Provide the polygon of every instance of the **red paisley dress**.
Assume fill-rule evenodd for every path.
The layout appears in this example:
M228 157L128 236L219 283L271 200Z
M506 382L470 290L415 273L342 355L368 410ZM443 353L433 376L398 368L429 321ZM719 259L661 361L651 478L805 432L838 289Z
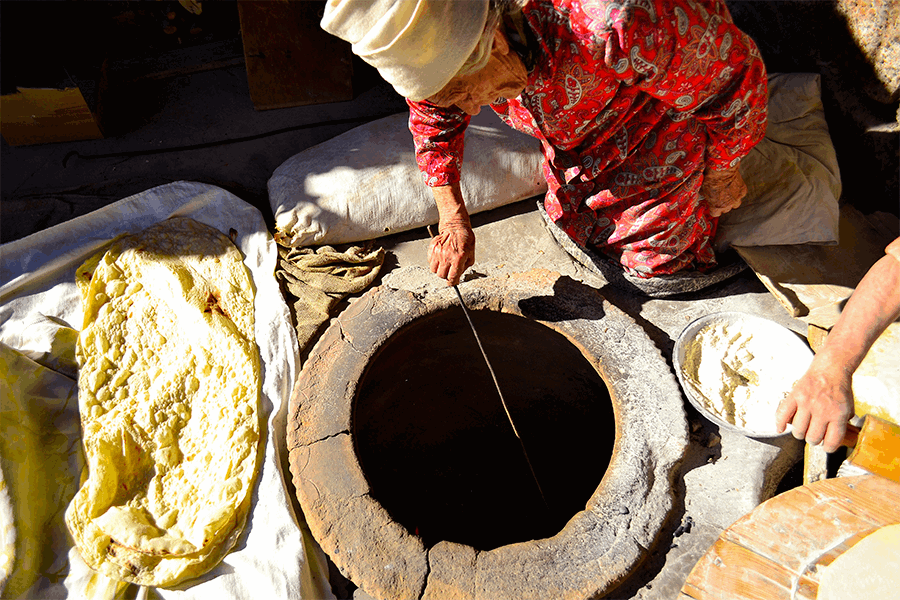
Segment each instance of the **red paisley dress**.
M543 203L549 216L577 243L604 252L634 275L645 277L716 265L712 242L717 224L699 194L705 168L720 170L736 165L764 135L767 115L766 70L754 42L734 25L723 0L532 0L522 11L536 42L535 66L520 97L490 105L506 123L541 140L544 154L543 170L549 187ZM429 187L458 182L463 158L463 134L470 117L455 107L441 108L427 102L408 102L417 160Z

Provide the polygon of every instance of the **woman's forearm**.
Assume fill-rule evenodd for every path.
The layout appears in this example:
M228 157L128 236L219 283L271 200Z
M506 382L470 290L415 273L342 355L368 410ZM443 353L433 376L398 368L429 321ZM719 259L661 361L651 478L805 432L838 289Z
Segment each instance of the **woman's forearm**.
M429 264L432 271L452 285L458 284L465 270L475 263L475 237L464 201L459 183L431 188L439 211L439 233L432 239L429 250Z
M883 257L869 270L848 300L839 319L827 337L824 345L817 355L818 360L826 362L845 371L848 376L853 373L865 357L868 350L888 325L900 316L900 261L888 254Z
M470 223L469 215L465 205L459 182L456 182L448 185L433 187L431 188L439 213L439 226L442 227L446 224L463 224L469 227Z

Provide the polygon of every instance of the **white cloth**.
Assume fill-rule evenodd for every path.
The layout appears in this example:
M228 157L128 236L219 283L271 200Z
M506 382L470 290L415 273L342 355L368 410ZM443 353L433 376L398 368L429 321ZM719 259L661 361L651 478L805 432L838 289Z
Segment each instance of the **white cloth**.
M403 96L419 102L439 92L458 71L474 50L482 34L487 18L489 0L328 0L320 26L327 31L351 43L353 52L375 68Z
M813 244L835 245L838 239L839 204L842 188L836 152L830 137L821 96L820 75L805 73L769 74L769 100L766 136L740 163L740 171L749 190L740 207L723 215L719 221L715 243L717 251L724 251L729 245L743 247L774 245Z
M244 530L235 547L214 570L173 590L155 589L156 596L182 599L233 598L314 599L333 598L327 578L325 558L305 528L297 522L283 479L285 419L288 403L299 364L297 344L287 308L274 275L278 253L259 210L216 186L189 182L178 182L160 186L117 202L102 209L0 247L0 348L5 365L15 364L17 376L32 366L28 377L15 376L4 382L3 413L24 405L18 416L43 424L42 439L58 442L53 446L37 446L37 473L65 483L70 494L42 493L51 517L36 535L38 550L47 554L22 597L43 599L84 597L91 574L66 534L63 512L79 483L81 456L75 381L71 377L71 348L58 343L61 333L81 328L82 313L73 270L115 236L139 231L173 215L187 216L214 227L228 235L230 228L237 231L236 241L255 285L256 337L263 369L260 410L267 424L265 451L253 496L252 507ZM13 511L17 526L32 507L16 506L13 493ZM3 464L4 470L35 469L35 464ZM49 453L57 447L69 455L55 456ZM4 473L8 483L17 473Z

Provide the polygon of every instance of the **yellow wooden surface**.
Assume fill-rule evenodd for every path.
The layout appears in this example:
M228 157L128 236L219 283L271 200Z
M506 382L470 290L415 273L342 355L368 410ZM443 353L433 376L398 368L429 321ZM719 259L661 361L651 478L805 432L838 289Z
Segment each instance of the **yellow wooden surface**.
M727 529L693 569L682 588L681 600L815 600L821 570L867 534L885 525L900 522L900 484L872 475L823 480L788 491L765 502Z
M103 138L102 134L80 90L76 87L63 89L44 89L18 88L17 93L0 96L0 130L7 142L12 146Z
M873 415L868 415L859 434L858 442L852 452L847 458L847 462L873 473L894 481L900 483L900 426L890 422L880 419Z

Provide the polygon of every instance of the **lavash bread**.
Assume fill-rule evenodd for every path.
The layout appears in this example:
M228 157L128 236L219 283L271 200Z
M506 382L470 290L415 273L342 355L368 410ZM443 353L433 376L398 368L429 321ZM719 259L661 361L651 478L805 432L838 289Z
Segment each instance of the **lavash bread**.
M216 565L233 545L247 517L260 454L259 411L260 367L254 332L254 289L240 252L220 231L188 218L175 217L133 235L117 239L106 252L94 256L78 269L76 279L82 298L84 322L77 342L79 403L87 476L65 513L67 525L86 564L106 576L143 585L165 587L201 574Z
M3 472L2 465L0 465L0 598L4 592L7 582L12 571L16 556L15 544L16 540L16 530L14 524L14 518L10 496Z
M900 583L900 524L893 524L879 528L865 537L836 558L821 574L817 596L817 600L856 600L864 598L874 600L895 597Z

